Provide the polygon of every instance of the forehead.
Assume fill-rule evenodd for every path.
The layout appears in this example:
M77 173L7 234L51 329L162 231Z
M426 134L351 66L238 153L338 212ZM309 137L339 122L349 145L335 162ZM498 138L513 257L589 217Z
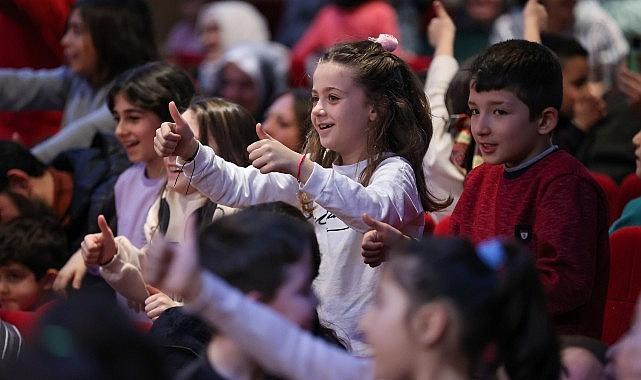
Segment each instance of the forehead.
M325 62L318 65L314 73L313 80L313 91L321 92L332 88L347 92L357 86L354 80L354 73L352 69L344 65L333 62Z
M470 88L469 102L477 105L488 104L496 104L525 105L513 92L505 89L477 92L472 84Z

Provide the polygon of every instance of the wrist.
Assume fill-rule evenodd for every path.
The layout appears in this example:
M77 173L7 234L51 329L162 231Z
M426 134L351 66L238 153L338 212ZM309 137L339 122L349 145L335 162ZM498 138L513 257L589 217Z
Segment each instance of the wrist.
M106 266L112 263L114 260L117 254L117 248L116 246L115 252L111 255L108 257L107 257L100 262L99 265L100 267Z
M193 160L197 154L199 149L199 145L197 140L193 137L189 143L188 143L186 151L180 156L184 161L189 162Z

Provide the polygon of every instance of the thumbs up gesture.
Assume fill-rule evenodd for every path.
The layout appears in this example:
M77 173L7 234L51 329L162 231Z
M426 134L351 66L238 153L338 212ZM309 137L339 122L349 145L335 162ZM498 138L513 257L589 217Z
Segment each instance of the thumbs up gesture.
M247 149L249 153L249 158L252 162L253 167L259 168L261 173L278 172L289 174L296 176L298 171L298 164L301 154L291 150L265 132L260 123L256 124L256 132L260 140L249 145Z
M100 233L90 234L86 235L81 245L82 256L86 265L104 265L110 262L117 252L117 249L114 236L103 215L98 215L98 225L101 232Z
M174 102L169 102L169 111L174 122L162 122L161 127L156 130L156 135L154 139L154 147L157 154L162 157L173 156L179 156L183 159L187 160L194 156L198 148L198 144L189 125L179 112Z
M411 239L397 229L386 223L375 220L367 214L363 214L362 218L363 222L369 226L371 230L365 233L362 240L362 255L364 259L364 263L372 267L376 267L386 260L389 247L403 239Z
M456 27L443 5L440 1L434 1L433 6L436 16L430 22L428 26L428 39L430 44L435 50L435 55L453 55L454 42L456 31Z

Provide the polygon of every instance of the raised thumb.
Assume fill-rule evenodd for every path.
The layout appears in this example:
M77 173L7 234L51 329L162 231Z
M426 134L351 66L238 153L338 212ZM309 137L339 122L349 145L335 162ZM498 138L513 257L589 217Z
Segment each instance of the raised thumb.
M380 231L384 225L384 224L372 218L366 213L365 212L362 216L362 218L363 222L368 225L371 229L376 229L374 230Z
M113 234L104 216L102 214L100 215L99 215L97 220L98 226L102 234L103 238L113 239Z
M256 126L256 133L259 138L259 139L263 139L274 140L274 138L267 133L262 126L262 124L261 123L257 123Z
M171 116L175 123L178 130L177 132L181 130L184 130L184 128L189 128L189 126L187 122L182 116L175 103L175 102L171 101L169 104L169 111Z

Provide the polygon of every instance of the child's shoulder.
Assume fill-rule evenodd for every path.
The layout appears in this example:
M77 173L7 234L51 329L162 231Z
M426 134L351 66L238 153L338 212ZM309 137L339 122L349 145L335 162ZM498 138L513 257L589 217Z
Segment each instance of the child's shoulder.
M587 181L598 186L598 185L591 175L588 169L579 161L575 157L564 151L560 150L551 154L540 162L534 165L535 174L543 180L552 181L556 179L556 178L567 177L576 181Z

